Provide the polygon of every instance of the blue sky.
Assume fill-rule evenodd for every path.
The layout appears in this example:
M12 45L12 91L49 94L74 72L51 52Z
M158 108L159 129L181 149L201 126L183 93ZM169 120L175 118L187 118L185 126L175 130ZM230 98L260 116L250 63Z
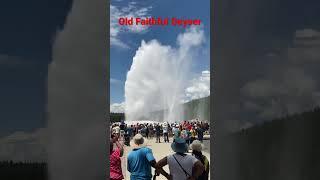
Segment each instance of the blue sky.
M210 64L210 56L209 52L210 46L210 1L208 0L199 1L187 0L183 1L161 0L162 1L149 0L141 2L139 1L117 1L113 0L111 3L111 13L115 14L130 15L154 17L170 18L173 17L185 19L200 19L203 26L205 41L202 50L197 57L197 63L192 65L192 72L201 75L201 72L205 70L209 70ZM121 42L121 45L111 42L110 57L111 61L110 62L110 92L111 100L110 104L117 103L122 103L124 100L124 86L126 78L126 75L130 68L136 51L141 44L141 40L149 41L153 39L157 40L162 44L176 47L176 41L178 34L185 32L186 28L168 25L163 27L157 26L152 26L142 32L122 31L116 34L118 35L111 34L111 38L116 38L116 42ZM111 27L111 32L120 27L116 24ZM111 17L112 18L116 18L117 16Z

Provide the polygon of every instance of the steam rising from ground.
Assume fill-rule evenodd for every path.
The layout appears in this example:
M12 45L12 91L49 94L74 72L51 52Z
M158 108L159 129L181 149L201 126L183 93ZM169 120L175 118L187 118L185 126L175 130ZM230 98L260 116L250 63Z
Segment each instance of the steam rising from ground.
M178 106L184 97L185 84L192 61L193 49L200 46L204 41L204 32L199 28L192 27L194 28L187 29L185 33L177 35L177 48L169 46L163 45L155 39L149 42L142 41L133 59L132 65L127 75L127 79L125 85L125 101L126 107L125 111L126 115L126 119L130 121L145 118L150 118L150 113L160 110L167 110L162 120L171 122L181 120L181 110Z
M98 0L75 0L66 22L64 29L58 33L53 46L53 62L50 66L48 87L49 95L48 99L49 119L48 123L49 129L49 139L48 156L49 174L51 180L84 180L105 179L106 157L105 141L106 137L105 119L105 106L106 102L105 93L106 89L104 85L105 75L103 72L106 68L104 63L106 60L105 39L107 36L105 32L106 24L105 20L106 10L106 2Z

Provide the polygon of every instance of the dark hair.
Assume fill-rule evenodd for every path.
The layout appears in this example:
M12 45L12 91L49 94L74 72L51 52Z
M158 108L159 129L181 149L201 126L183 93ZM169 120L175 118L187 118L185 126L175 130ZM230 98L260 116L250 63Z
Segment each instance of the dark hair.
M113 150L113 141L114 140L110 139L110 154Z
M201 163L204 163L204 158L201 151L197 151L193 150L192 153L197 159L201 161Z

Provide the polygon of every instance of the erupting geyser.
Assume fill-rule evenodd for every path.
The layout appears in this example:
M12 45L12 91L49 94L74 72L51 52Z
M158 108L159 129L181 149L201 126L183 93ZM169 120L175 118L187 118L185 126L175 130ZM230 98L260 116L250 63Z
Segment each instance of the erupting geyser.
M48 171L50 180L92 180L105 179L106 154L106 146L105 142L106 138L104 123L104 116L106 100L104 95L106 90L103 84L105 77L104 70L106 59L105 40L106 36L105 31L105 2L97 0L84 1L82 0L74 0L63 29L57 33L53 46L52 55L53 61L49 68L48 79L48 118L49 140L47 149L48 151Z
M179 34L177 40L177 48L163 45L155 39L147 43L143 40L133 59L131 67L127 75L127 79L125 83L125 99L126 109L125 107L126 120L130 121L146 119L161 121L173 122L182 120L182 110L180 105L184 96L184 89L186 85L190 65L192 61L193 48L202 44L204 40L204 33L199 27L192 27L182 34Z

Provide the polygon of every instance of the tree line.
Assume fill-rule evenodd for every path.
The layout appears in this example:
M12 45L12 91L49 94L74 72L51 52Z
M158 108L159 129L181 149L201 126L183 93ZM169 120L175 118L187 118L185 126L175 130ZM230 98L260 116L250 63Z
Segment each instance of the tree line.
M318 138L320 134L320 108L318 107L313 110L284 117L275 119L252 127L233 134L229 137L231 138L224 143L228 143L232 144L233 152L230 157L235 158L229 162L235 165L235 169L234 174L238 180L300 180L304 179L313 180L320 179L320 142Z
M43 162L19 162L7 161L4 161L0 162L0 179L3 180L47 180L48 176L47 163Z

